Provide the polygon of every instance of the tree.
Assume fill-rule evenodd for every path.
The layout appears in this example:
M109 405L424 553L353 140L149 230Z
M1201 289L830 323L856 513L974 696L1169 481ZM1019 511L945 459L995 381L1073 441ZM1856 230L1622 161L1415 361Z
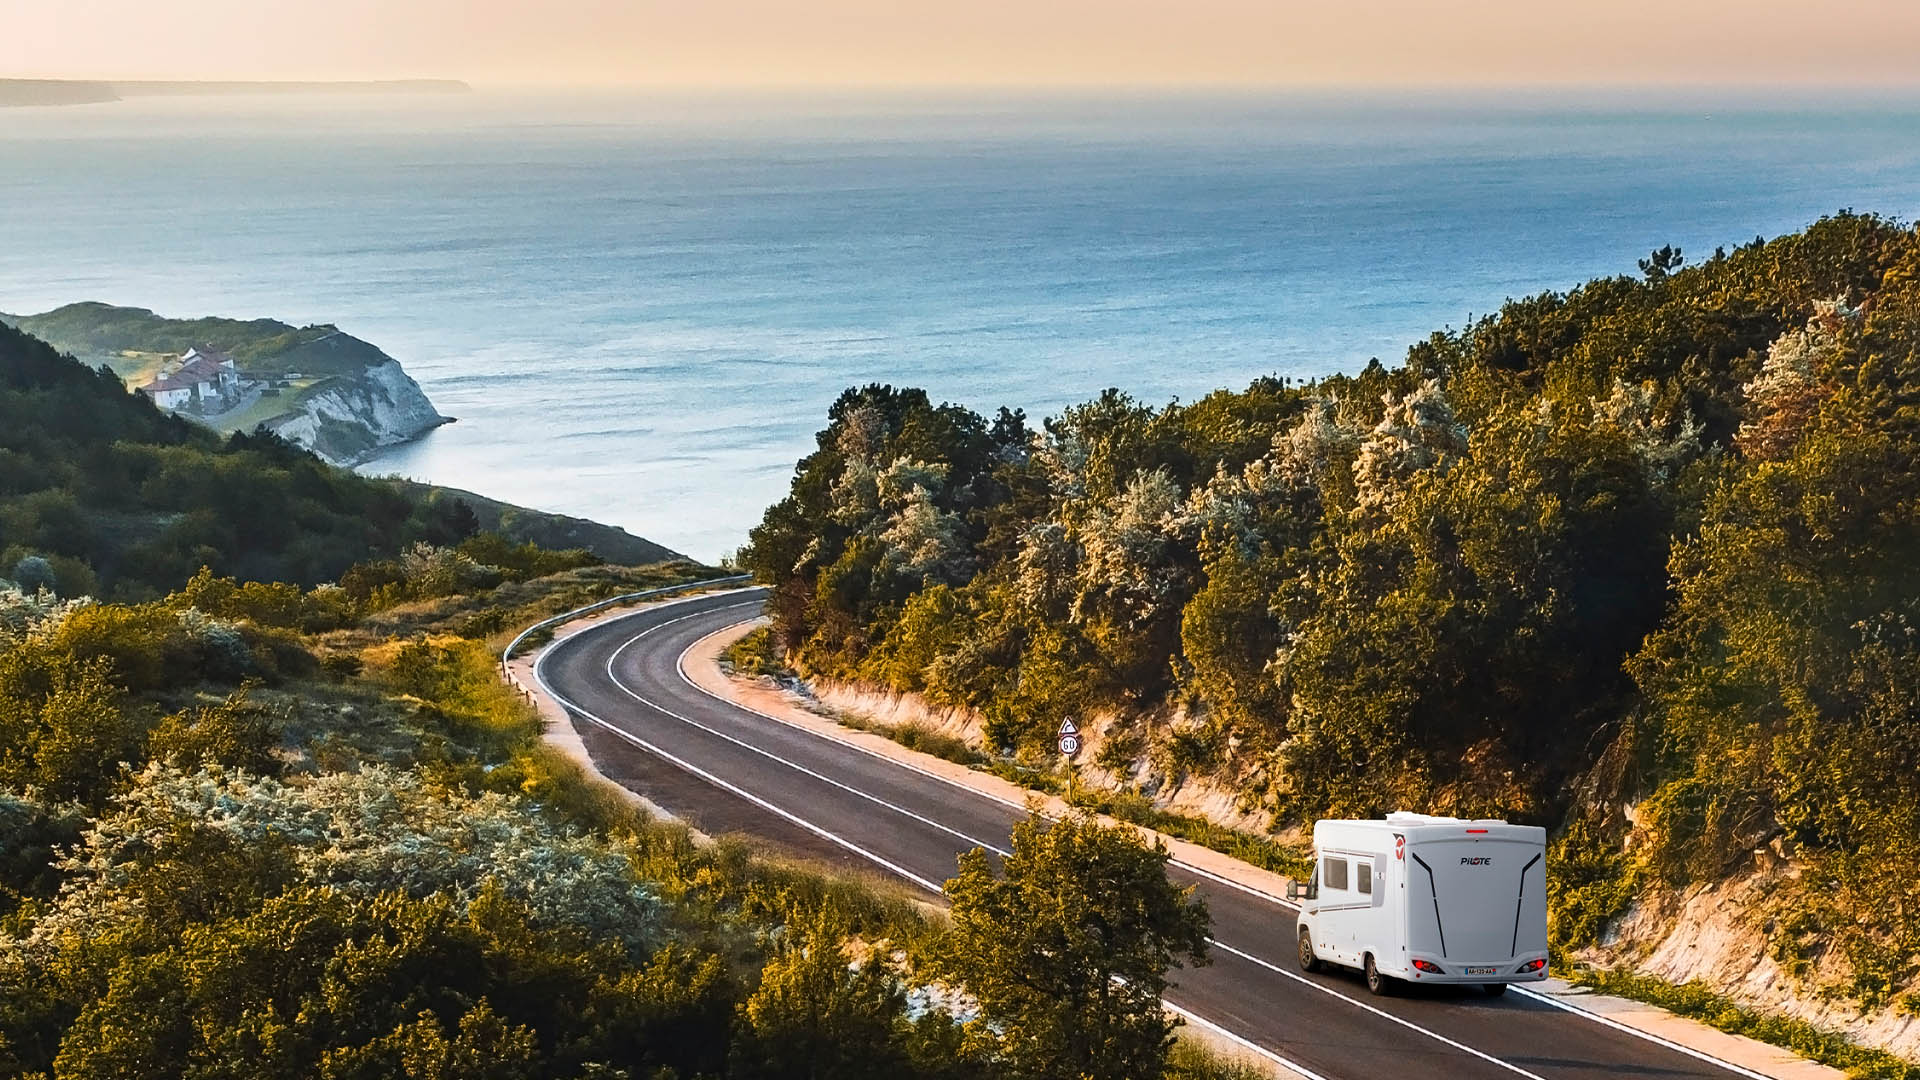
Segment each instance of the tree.
M57 584L56 576L52 566L46 558L39 556L27 556L20 559L16 564L13 571L14 582L23 593L34 594L42 591L55 592Z
M790 928L784 950L764 968L761 984L742 1008L742 1034L734 1049L731 1075L739 1080L884 1080L912 1073L897 1032L905 1027L905 991L876 954L852 959L844 948L851 929L834 911L823 908L807 926Z
M480 532L480 523L472 506L467 500L459 498L430 498L422 506L420 511L423 539L430 543L446 545L458 544Z
M1708 494L1697 534L1674 544L1675 614L1633 661L1633 671L1647 695L1661 767L1638 816L1645 841L1634 848L1647 867L1674 884L1719 877L1754 848L1775 840L1818 868L1819 887L1798 901L1797 926L1816 928L1822 951L1847 955L1856 976L1849 995L1869 1003L1886 1000L1920 971L1920 921L1914 915L1912 882L1920 870L1920 608L1920 573L1912 555L1920 545L1920 482L1911 466L1920 446L1911 417L1920 364L1912 314L1883 301L1857 338L1835 305L1821 305L1837 337L1817 325L1785 336L1762 377L1790 387L1786 395L1754 394L1755 425L1781 416L1781 398L1821 386L1818 408L1798 408L1791 422L1741 432L1756 457ZM1789 365L1776 362L1785 353L1803 353Z
M1679 268L1685 261L1681 249L1671 245L1665 245L1661 248L1654 250L1648 258L1640 260L1638 264L1641 271L1651 282L1664 279Z
M56 803L32 793L23 794L0 789L0 918L16 910L22 900L50 898L57 890L62 876L55 865L60 847L78 844L86 819L77 805ZM4 1054L0 1054L0 1064L4 1064Z
M958 875L944 886L952 905L952 926L928 962L936 975L961 987L978 1002L980 1014L965 1026L969 1050L1001 1061L1011 1075L1034 1080L1132 1080L1161 1074L1177 1023L1162 1008L1169 967L1184 961L1207 963L1208 916L1204 903L1166 878L1167 849L1157 842L1150 848L1133 829L1104 826L1083 813L1052 823L1036 813L1017 826L1000 874L981 848L962 855Z

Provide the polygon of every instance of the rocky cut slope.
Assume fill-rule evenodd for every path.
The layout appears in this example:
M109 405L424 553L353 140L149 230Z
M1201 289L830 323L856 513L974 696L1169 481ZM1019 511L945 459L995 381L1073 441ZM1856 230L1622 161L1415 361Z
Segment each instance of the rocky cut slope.
M248 384L242 399L226 412L179 414L220 432L249 431L263 425L335 465L352 465L366 461L388 447L413 439L452 419L439 414L420 387L395 360L373 345L329 325L297 327L275 320L171 319L146 309L80 302L37 315L3 318L92 366L107 365L132 388L148 383L167 361L191 348L214 348L231 356Z

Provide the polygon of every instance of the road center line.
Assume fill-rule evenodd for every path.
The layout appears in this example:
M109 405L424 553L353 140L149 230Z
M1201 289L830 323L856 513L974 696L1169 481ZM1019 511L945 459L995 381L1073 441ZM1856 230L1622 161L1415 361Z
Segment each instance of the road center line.
M556 692L543 676L542 667L552 647L594 628L588 627L545 648L534 664L534 676L544 690L568 708L631 743L938 895L941 886L771 803L587 712ZM1006 855L1005 850L794 763L647 700L622 682L611 668L618 654L655 630L702 615L764 603L759 599L700 610L659 623L622 642L609 659L606 672L615 686L640 703L670 717L967 842ZM676 657L675 671L690 688L718 703L850 749L1003 806L1026 812L1026 806L851 742L830 738L803 726L713 693L688 676L685 665L691 644ZM1208 939L1224 951L1514 1073L1537 1080L1535 1074L1220 941ZM1762 1074L1538 992L1515 987L1526 998L1753 1080L1771 1080ZM1169 863L1185 871L1296 913L1299 905L1175 858ZM1316 1074L1170 1002L1168 1008L1308 1078ZM611 623L663 607L725 595L711 593L668 602L606 620ZM721 630L755 620L741 620Z
M1608 1028L1699 1060L1752 1080L1773 1080L1767 1075L1627 1025L1574 1004L1516 985L1511 988L1522 996ZM995 803L1024 811L1026 807L996 794L979 790L949 777L851 742L828 740L851 749ZM716 702L821 738L827 737L780 717L718 695L698 683L686 672L686 658L698 642L682 650L675 667L682 680L695 690ZM1269 893L1175 858L1169 860L1172 866L1298 914L1300 906ZM1372 1005L1304 979L1305 984L1371 1010ZM755 620L749 619L717 629L714 634ZM1218 942L1225 951L1239 953L1232 947ZM1247 957L1263 965L1270 966L1254 957ZM1277 969L1293 978L1293 973Z
M676 661L676 672L692 689L719 703L825 740L988 801L1026 813L1026 804L981 790L913 763L889 756L853 742L830 738L780 717L714 693L690 677L685 666L687 655L697 646L697 641L682 651ZM1297 912L1298 907L1272 894L1233 880L1177 858L1170 858L1171 864L1192 874L1266 902ZM755 621L750 619L725 626L713 633Z
M651 626L623 642L609 655L605 668L608 679L626 695L653 710L794 770L973 845L1004 855L1011 854L1007 850L795 763L745 741L692 719L646 698L623 682L616 673L615 666L621 653L656 631L699 616L751 605L757 600L683 615ZM1450 1047L1531 1080L1546 1080L1536 1074L1294 973L1212 937L1207 940L1224 951L1423 1035ZM815 832L892 868L886 860L860 849L823 829L784 811L779 811L783 817L806 825ZM689 647L676 659L676 672L686 681L707 696L731 705L695 684L685 675L684 660ZM776 809L762 799L754 798L755 804ZM848 745L807 732L837 746ZM924 884L924 879L910 873L902 874ZM1011 805L1007 799L993 799L1003 805ZM748 709L751 714L766 717L764 713ZM923 770L912 769L922 775L934 775ZM739 791L734 785L726 784L728 790ZM788 724L794 730L807 731L795 725ZM872 755L890 763L893 759ZM712 776L698 769L696 774ZM937 885L931 891L941 892Z
M890 802L872 794L780 757L771 752L688 717L644 697L625 684L614 671L614 666L622 652L652 632L707 612L701 612L660 623L623 643L608 658L605 671L613 685L640 703L674 719L764 757L769 760L897 813L973 845L986 848L1005 857L1009 851Z
M589 712L557 692L547 681L542 670L546 654L544 650L532 668L536 682L564 708L640 748L673 764L792 823L888 870L936 895L944 895L942 886L832 832L804 819ZM1163 1007L1228 1040L1238 1047L1267 1059L1304 1080L1329 1080L1320 1074L1163 998ZM675 715L643 699L644 703L670 716ZM652 629L695 616L688 615L660 624ZM616 686L633 693L616 679Z

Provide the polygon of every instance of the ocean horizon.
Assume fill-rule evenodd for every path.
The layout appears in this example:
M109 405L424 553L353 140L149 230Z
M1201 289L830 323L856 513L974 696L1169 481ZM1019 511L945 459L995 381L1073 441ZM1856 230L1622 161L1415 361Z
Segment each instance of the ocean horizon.
M488 92L453 97L142 99L102 105L0 109L0 310L26 315L82 299L141 306L172 316L220 315L334 323L396 357L454 423L363 466L607 522L710 561L737 546L786 485L834 399L846 386L888 381L984 411L1007 404L1038 418L1115 386L1156 405L1275 375L1310 378L1401 358L1411 343L1517 298L1635 269L1650 249L1675 243L1691 260L1849 208L1909 218L1920 208L1920 100L1706 96L1428 95L1062 93L730 95Z

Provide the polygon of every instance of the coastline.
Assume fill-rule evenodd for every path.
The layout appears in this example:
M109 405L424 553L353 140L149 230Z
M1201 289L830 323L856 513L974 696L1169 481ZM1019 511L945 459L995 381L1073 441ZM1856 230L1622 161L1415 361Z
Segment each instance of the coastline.
M0 79L0 107L60 107L90 104L111 104L142 97L208 97L318 95L445 95L473 93L472 87L463 81L440 79L355 80L339 81L211 80L85 80L63 79Z
M355 470L395 451L424 439L438 429L459 422L459 417L441 416L438 420L401 439L381 444L349 459L335 462L343 467Z

